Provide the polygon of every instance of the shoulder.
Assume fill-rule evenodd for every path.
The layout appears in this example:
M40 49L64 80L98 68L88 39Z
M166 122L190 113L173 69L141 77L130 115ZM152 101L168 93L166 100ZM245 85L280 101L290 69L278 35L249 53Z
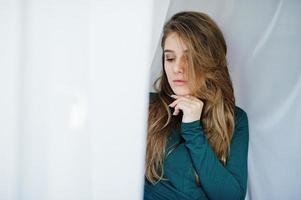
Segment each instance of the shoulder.
M235 106L235 111L234 109L235 117L235 128L246 126L248 126L248 116L246 112L247 111L245 111L241 108L237 106Z
M247 114L246 111L245 111L241 108L237 106L235 106L235 110L234 111L236 119L247 118Z
M158 95L158 93L153 92L149 92L149 100L150 102L155 99Z
M149 96L150 98L154 97L158 95L158 93L154 92L149 92Z

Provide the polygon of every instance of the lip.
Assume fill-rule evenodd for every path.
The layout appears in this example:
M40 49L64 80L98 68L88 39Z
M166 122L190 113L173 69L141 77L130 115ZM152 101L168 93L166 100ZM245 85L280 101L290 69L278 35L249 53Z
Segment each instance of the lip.
M174 80L173 83L177 86L181 86L186 84L188 82L184 80Z

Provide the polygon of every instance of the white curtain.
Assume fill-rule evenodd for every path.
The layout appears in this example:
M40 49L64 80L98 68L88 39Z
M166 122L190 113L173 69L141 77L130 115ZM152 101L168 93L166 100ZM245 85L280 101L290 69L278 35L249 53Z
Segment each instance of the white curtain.
M286 199L297 200L301 198L301 158L300 154L301 128L300 124L301 120L301 96L301 38L301 26L300 19L301 1L295 0L268 0L264 1L256 0L251 1L241 0L227 0L223 1L215 0L172 0L169 6L166 19L178 11L191 10L206 12L218 23L224 33L228 47L228 57L230 72L234 86L237 104L247 112L249 119L250 133L248 166L249 170L247 199L254 200L282 200ZM161 71L161 62L160 57L161 51L158 45L151 72L151 81L152 83Z
M162 23L168 6L168 0L162 5L159 1L119 0L0 0L0 181L0 200L59 200L126 199L133 200L142 198L147 109L149 72L154 51L160 33L155 24Z

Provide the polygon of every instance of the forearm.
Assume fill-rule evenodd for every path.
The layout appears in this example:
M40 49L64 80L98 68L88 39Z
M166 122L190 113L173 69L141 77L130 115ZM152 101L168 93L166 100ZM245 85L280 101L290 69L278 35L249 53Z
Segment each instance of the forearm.
M194 122L182 124L182 135L185 140L185 144L191 156L192 161L196 171L199 176L201 186L204 190L210 199L229 199L233 200L238 199L244 199L246 191L247 169L246 170L247 165L245 151L242 152L231 158L233 163L229 166L224 166L219 160L212 148L209 144L205 136L201 125L199 120ZM244 138L240 137L241 142L246 142Z

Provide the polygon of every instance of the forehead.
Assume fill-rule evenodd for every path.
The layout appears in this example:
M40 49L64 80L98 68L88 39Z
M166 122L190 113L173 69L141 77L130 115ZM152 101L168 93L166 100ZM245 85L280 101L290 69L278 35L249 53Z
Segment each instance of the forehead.
M164 50L171 50L176 52L176 53L185 51L187 50L187 46L183 40L181 39L177 33L170 33L167 37L165 41Z

